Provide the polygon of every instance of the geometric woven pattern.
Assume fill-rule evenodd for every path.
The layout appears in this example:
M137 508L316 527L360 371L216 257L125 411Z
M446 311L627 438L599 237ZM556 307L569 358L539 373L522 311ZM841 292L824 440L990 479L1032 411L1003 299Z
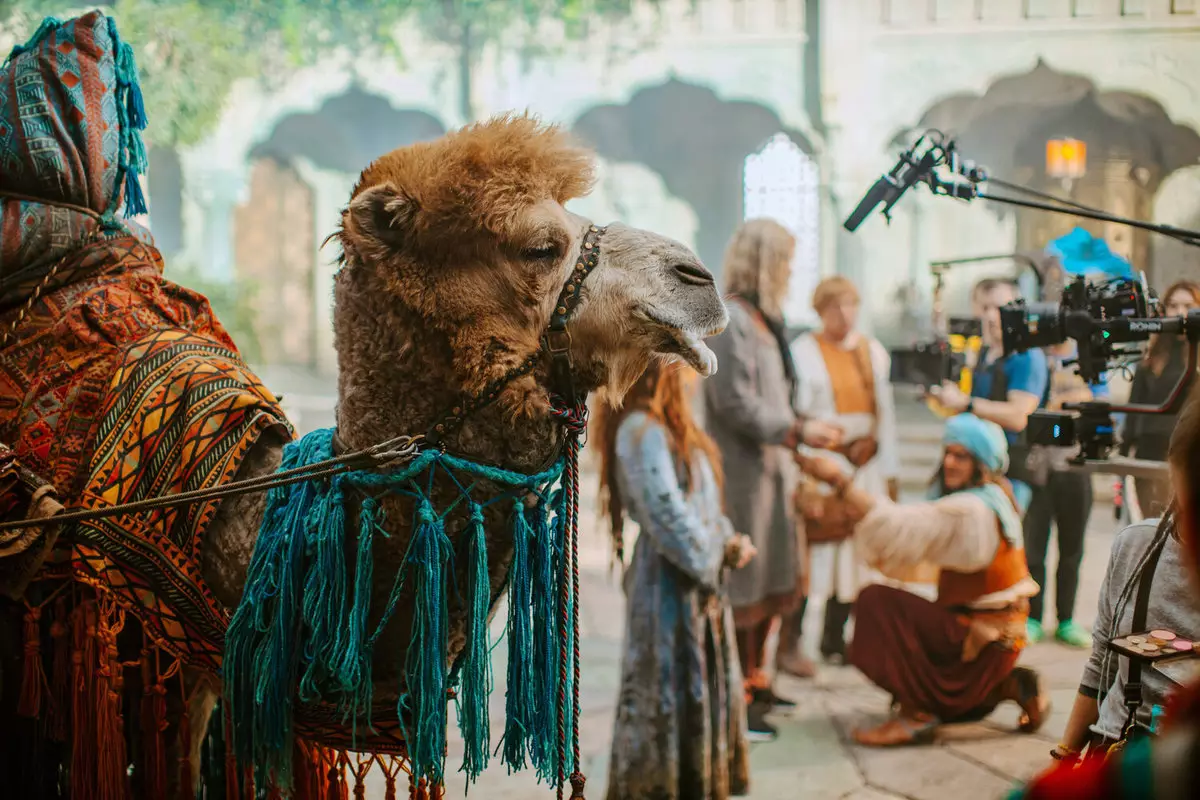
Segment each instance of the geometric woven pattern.
M111 216L127 171L122 168L125 137L137 135L124 127L118 66L121 43L109 18L97 11L61 23L44 25L25 47L17 48L0 70L0 189L25 197L0 197L0 313L21 302L44 280L53 263L105 229L117 227L146 236L135 224ZM66 276L57 275L52 288L66 284ZM111 218L104 223L98 217L108 212Z
M203 297L163 280L160 254L131 236L91 245L70 266L85 277L42 298L22 321L12 345L0 352L0 440L11 445L24 465L56 485L66 506L104 508L141 499L214 486L230 481L250 448L266 428L287 425L275 398L248 369ZM199 545L219 500L76 523L59 538L72 549L55 551L44 577L70 577L108 592L140 620L150 638L167 653L206 670L218 670L228 616L203 584L198 569ZM0 327L11 321L11 313L0 316Z

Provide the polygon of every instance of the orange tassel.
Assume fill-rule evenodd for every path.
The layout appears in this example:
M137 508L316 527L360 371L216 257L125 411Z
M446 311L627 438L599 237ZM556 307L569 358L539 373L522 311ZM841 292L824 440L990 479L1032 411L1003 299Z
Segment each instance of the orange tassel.
M180 800L192 800L195 795L195 785L191 758L192 742L187 695L184 694L184 710L180 720L179 732L180 740L179 771L179 794Z
M327 783L326 796L327 800L341 800L342 794L339 784L338 756L330 752L328 758L323 761L326 767L326 775Z
M122 713L123 669L117 646L117 635L124 626L124 614L110 601L96 613L97 625L99 668L95 687L97 707L95 738L98 753L97 768L97 797L101 800L123 800L128 796L127 785L128 777Z
M35 718L40 715L42 694L47 682L41 656L41 607L31 607L27 604L24 616L24 660L22 682L17 708L17 714L24 717Z
M426 778L421 778L417 783L415 791L412 796L413 800L430 800L429 794L427 788Z
M231 715L228 708L228 703L223 703L223 708L225 732L224 740L225 748L225 771L226 789L225 800L239 800L239 794L238 767L233 747L233 728ZM251 796L246 800L254 800Z
M71 654L65 597L55 601L54 619L50 627L50 633L52 641L52 670L50 704L48 719L48 735L51 740L57 742L66 742L70 696L70 676Z
M381 758L380 763L385 779L385 800L397 800L396 790L396 783L403 764L397 757L389 756L386 765Z
M95 657L95 637L96 631L95 604L91 601L84 601L77 606L71 615L72 641L71 666L72 695L70 728L72 739L72 755L70 766L71 800L92 800L96 797L95 754L98 742L93 741L95 727L93 715L94 703L90 703L93 678L96 672Z
M366 788L365 779L375 763L375 757L370 757L364 758L360 756L355 766L353 774L354 779L353 792L354 800L365 800L366 796L365 792Z
M144 789L148 797L167 797L167 766L164 736L167 727L166 714L166 689L157 670L158 651L145 650L143 654L142 671L143 690L142 709L143 759L145 774Z

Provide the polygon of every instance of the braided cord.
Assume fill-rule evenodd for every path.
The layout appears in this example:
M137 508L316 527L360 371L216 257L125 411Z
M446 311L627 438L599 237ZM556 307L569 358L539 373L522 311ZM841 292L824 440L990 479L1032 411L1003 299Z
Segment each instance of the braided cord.
M567 747L568 723L566 711L568 683L571 687L570 736L572 761L569 779L572 789L571 798L582 798L585 779L581 771L581 758L579 740L580 656L579 631L579 564L578 553L579 455L587 421L586 401L581 401L571 408L556 403L552 411L566 429L567 439L563 468L563 486L566 516L563 525L563 568L559 600L560 622L560 659L558 725L559 730L557 787L558 799L562 800L567 782Z

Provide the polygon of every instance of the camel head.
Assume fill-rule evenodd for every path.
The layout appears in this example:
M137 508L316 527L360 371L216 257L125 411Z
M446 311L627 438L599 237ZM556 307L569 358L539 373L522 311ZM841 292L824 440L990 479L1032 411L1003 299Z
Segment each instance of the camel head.
M339 234L352 280L364 282L358 289L386 295L388 303L404 307L422 329L442 332L460 391L475 393L537 351L562 287L571 275L591 221L567 211L563 204L588 192L593 182L593 158L558 129L526 116L504 116L461 129L438 140L398 149L369 165L356 185ZM728 318L712 276L685 245L650 232L614 223L599 238L597 263L581 288L580 302L569 321L572 360L580 388L621 396L654 357L680 358L707 376L716 369L716 359L702 340L723 330ZM518 380L499 400L516 413L545 408L547 396L533 375Z

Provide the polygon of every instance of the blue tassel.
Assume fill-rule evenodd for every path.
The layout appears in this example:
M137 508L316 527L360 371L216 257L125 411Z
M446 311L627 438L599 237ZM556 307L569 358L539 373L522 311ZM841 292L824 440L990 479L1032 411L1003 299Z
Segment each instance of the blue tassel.
M148 213L148 207L136 173L131 169L127 167L125 171L124 183L126 203L126 216L135 216Z
M506 723L504 736L503 761L512 772L526 767L526 742L535 731L534 688L532 677L532 632L529 555L529 542L531 535L525 517L523 502L519 498L514 501L512 516L513 555L509 575L508 658L506 696Z
M346 534L345 495L342 482L335 478L326 490L321 493L311 511L306 531L306 572L300 619L305 629L304 658L307 665L300 682L299 695L302 702L312 702L320 699L330 677L340 667L345 645L342 637L346 632L345 609L347 582L344 547Z
M368 645L368 626L373 574L373 537L380 528L380 511L377 501L370 496L363 500L360 512L360 526L354 580L354 599L350 611L341 663L334 665L336 681L343 695L344 708L353 721L352 740L357 736L359 719L365 716L368 730L372 730L370 714L373 689L372 668L372 649Z
M108 21L110 35L113 41L116 80L118 84L118 119L124 150L120 164L124 174L123 183L127 217L148 213L148 208L138 175L145 172L148 166L145 148L140 131L146 128L147 121L144 103L138 79L136 61L132 47L127 43L122 42L114 19L110 17Z
M268 779L285 791L292 781L293 719L292 699L298 675L298 627L294 612L299 603L299 577L304 564L304 527L309 510L317 498L317 483L304 482L269 490L264 517L247 575L246 588L227 632L223 668L225 692L234 722L234 746L240 762L254 764L257 779L265 785ZM281 470L285 470L333 456L331 431L317 431L285 448Z
M549 508L543 500L526 514L533 519L531 570L533 629L536 633L533 642L533 686L535 710L534 732L531 738L531 758L540 778L553 780L556 776L557 738L557 690L559 654L559 622L557 612L557 594L559 566L557 540L549 516Z
M468 625L466 645L462 660L462 688L459 698L459 726L465 746L462 770L471 783L487 768L490 752L490 738L489 701L492 680L488 634L488 617L491 601L491 590L487 560L487 549L482 508L473 501L470 506L470 523L467 531L468 543L466 602L468 606Z
M406 725L405 738L413 775L427 778L434 786L443 782L447 707L446 693L447 675L447 619L445 571L451 548L441 519L435 513L427 498L421 496L417 503L415 532L405 562L406 579L415 575L415 600L411 636L405 661L406 688L397 708L403 721L408 713L412 721Z

